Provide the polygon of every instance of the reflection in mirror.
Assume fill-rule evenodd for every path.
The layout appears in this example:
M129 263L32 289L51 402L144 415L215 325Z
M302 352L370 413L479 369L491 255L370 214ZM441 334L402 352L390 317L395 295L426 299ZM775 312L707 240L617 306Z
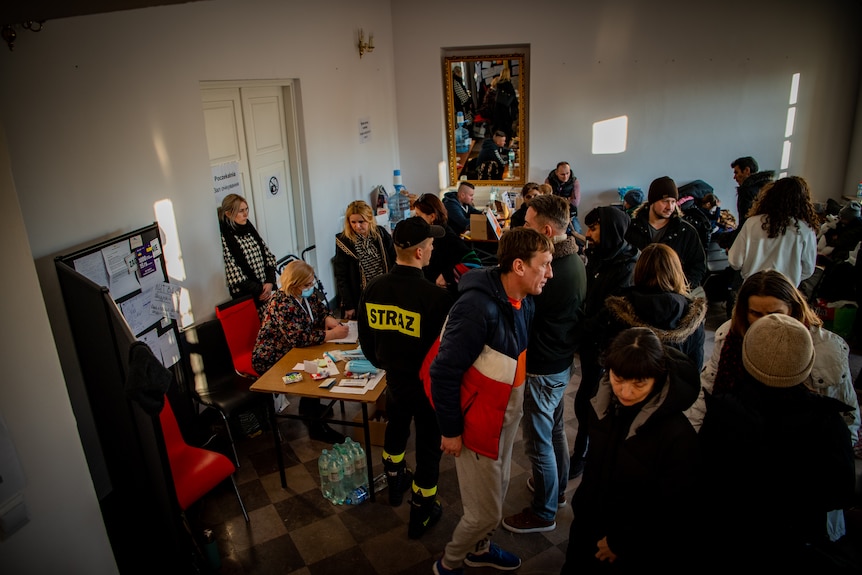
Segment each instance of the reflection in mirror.
M525 53L470 56L451 56L444 58L444 73L449 184L454 186L458 180L465 179L479 185L498 185L519 186L524 184L527 161L527 120L526 116L528 87Z

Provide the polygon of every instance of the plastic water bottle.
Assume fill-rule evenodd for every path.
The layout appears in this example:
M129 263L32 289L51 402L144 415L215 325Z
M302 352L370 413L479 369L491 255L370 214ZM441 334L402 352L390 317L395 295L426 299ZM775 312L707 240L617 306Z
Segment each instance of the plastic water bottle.
M334 450L329 459L329 482L332 496L328 499L334 504L340 505L344 503L345 497L345 492L343 484L343 480L344 474L341 459L338 455Z
M857 198L862 198L862 181L860 181L857 187Z
M400 221L409 217L410 205L410 201L405 187L402 181L402 177L400 169L394 170L393 181L394 192L390 200L390 222L393 228Z
M354 455L355 479L357 487L363 486L368 490L367 464L365 451L361 444L357 442L353 442L352 445Z
M319 457L318 462L319 474L321 486L321 491L324 497L328 500L332 501L332 486L330 480L330 456L327 449L323 449Z
M362 503L369 498L369 493L367 489L363 486L359 486L354 489L348 496L345 500L345 505L357 505Z
M464 117L463 112L458 112L456 122L458 126L455 131L456 153L464 153L469 151L471 143L468 130L463 126L464 122Z
M342 461L343 477L343 484L345 497L348 497L349 495L356 486L355 481L355 467L353 455L345 444L339 444L334 446Z
M508 179L515 179L515 153L513 149L509 149L508 154Z

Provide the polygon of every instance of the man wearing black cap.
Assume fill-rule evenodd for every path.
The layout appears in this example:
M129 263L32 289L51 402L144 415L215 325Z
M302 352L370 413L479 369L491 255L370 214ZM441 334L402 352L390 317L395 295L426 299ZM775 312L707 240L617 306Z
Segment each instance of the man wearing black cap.
M656 179L650 184L647 203L643 205L632 214L632 220L625 237L627 242L641 250L651 243L664 243L673 249L679 257L691 290L701 286L707 271L705 252L695 228L683 219L677 206L678 192L676 184L670 177L665 176Z
M397 262L390 272L372 280L362 294L359 305L358 324L359 341L367 359L387 372L387 391L386 410L389 420L385 432L383 458L388 484L390 505L399 506L410 481L404 458L412 420L416 424L416 469L413 479L408 537L418 538L441 517L442 509L436 496L439 471L441 437L435 414L425 393L419 375L419 369L428 350L439 335L452 301L448 292L425 279L421 269L429 263L433 247L433 238L444 237L444 227L429 224L419 217L412 217L398 223L393 233Z

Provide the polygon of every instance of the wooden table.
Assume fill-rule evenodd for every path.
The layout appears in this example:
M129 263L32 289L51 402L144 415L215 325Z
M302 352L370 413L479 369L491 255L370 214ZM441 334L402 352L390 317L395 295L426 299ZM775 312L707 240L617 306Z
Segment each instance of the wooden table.
M306 360L320 359L324 357L324 352L336 350L353 350L357 344L324 343L320 345L293 349L286 354L271 368L257 379L250 387L252 391L268 393L281 393L329 400L328 407L340 400L360 403L362 414L362 423L344 419L330 419L329 422L363 428L365 436L365 446L370 499L375 500L368 408L368 404L375 404L386 388L386 376L373 389L361 395L344 393L319 388L320 381L311 380L310 375L303 373L303 381L295 383L285 384L282 379L285 374L294 370L294 366ZM282 487L286 489L286 481L281 443L276 423L276 416L273 402L268 402ZM337 366L341 373L334 376L338 382L344 377L345 363L340 361ZM284 413L281 417L310 420L314 417Z

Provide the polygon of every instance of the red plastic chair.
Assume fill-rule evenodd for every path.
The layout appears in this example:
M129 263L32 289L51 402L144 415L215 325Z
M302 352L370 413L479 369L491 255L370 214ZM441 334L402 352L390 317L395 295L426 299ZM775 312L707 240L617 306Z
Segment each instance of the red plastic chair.
M160 420L177 497L180 507L184 511L225 479L230 478L244 517L248 524L249 518L233 476L235 469L233 462L223 454L189 445L184 440L169 402L166 396L164 406L160 414Z
M252 366L252 353L260 327L260 319L253 299L247 297L238 299L216 306L216 315L221 323L228 344L235 369L239 374L252 379L257 379L259 375Z

